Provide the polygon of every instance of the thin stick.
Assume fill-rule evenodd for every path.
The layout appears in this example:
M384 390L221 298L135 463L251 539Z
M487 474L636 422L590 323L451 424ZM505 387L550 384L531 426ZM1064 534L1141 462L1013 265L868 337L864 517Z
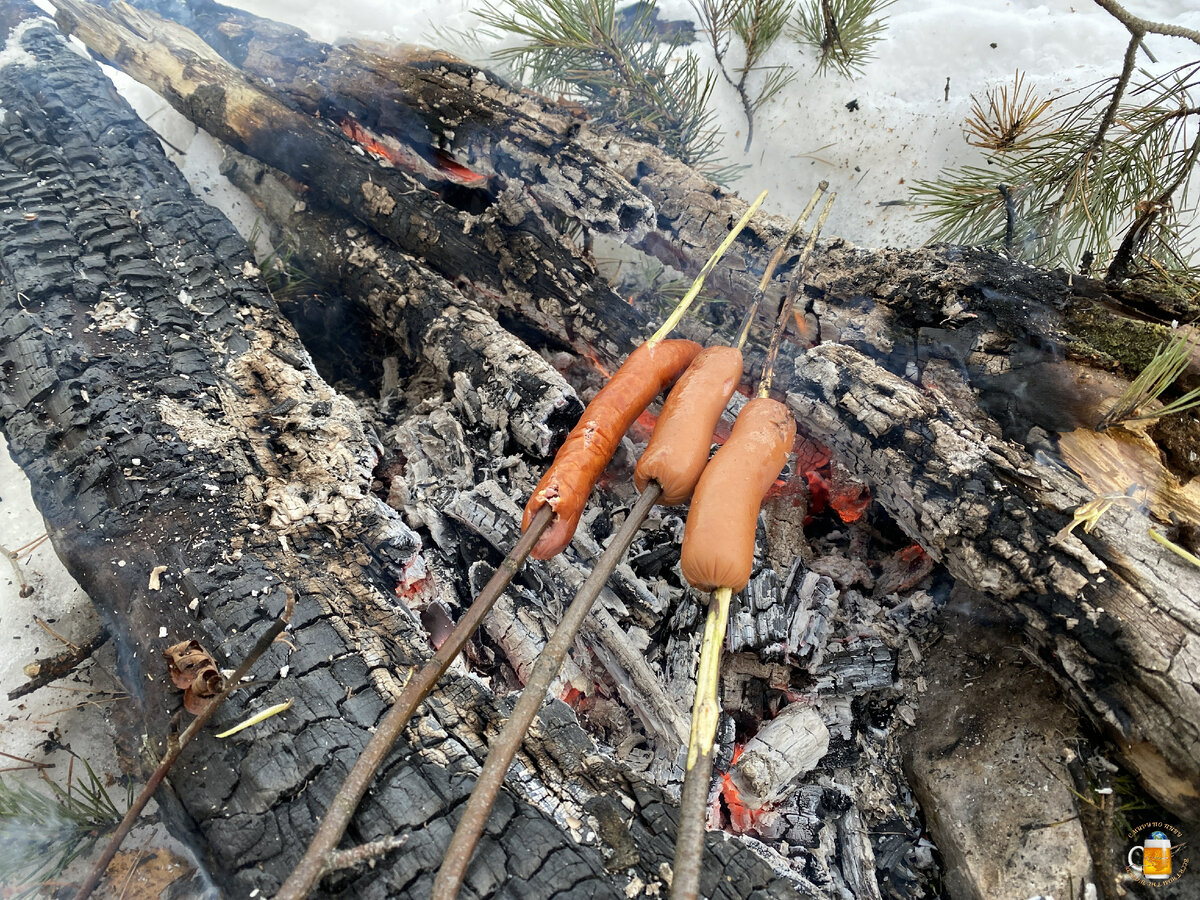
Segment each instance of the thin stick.
M657 481L652 481L636 503L543 649L512 713L499 736L493 743L436 877L431 900L454 900L460 891L465 874L507 772L555 677L599 594L628 548L662 490ZM749 209L705 266L673 314L647 343L666 336L698 293L704 279L765 197L765 191ZM823 181L770 260L746 316L745 324L753 321L755 311L791 239L811 213L828 184ZM743 324L742 342L750 326Z
M106 628L102 628L80 645L71 644L71 648L53 656L41 658L35 662L36 673L31 676L28 681L8 692L7 696L10 701L30 693L37 689L69 674L108 640L109 634Z
M520 569L537 541L553 519L554 513L548 504L539 509L529 527L517 542L433 658L407 681L400 695L380 723L337 793L303 857L276 896L276 900L300 900L313 890L318 880L331 869L331 858L357 807L394 744L418 707L481 624L483 620Z
M49 539L49 533L44 533L20 546L11 551L11 555L16 558L23 554L30 554L42 544Z
M758 397L769 397L774 367L786 328L797 296L803 286L803 278L808 260L837 195L837 192L830 194L802 253L799 266L783 302L781 303L779 313L764 360L764 367L758 391Z
M792 225L783 241L772 255L743 318L735 345L739 350L744 348L754 320L765 296L766 290L776 270L793 238L807 220L822 194L828 189L828 181L822 181L799 216Z
M276 900L302 900L330 868L330 858L363 796L392 746L418 706L475 631L520 567L555 514L548 504L539 509L530 526L434 657L407 682L400 696L382 720L338 792L303 857L276 896ZM662 326L646 343L652 346L666 337L680 320L702 288L703 282L767 196L765 190L749 208L706 263L688 291Z
M671 892L672 900L698 900L707 804L712 768L712 752L720 711L717 697L720 665L732 592L730 587L719 587L712 593L701 649L689 747L680 807L680 824L677 833ZM834 193L829 196L803 251L799 265L780 308L767 351L758 390L758 397L769 397L774 367L795 299L802 287L807 262L836 197Z
M698 899L706 816L696 813L706 807L711 779L713 747L720 711L717 697L721 657L724 641L732 592L730 588L720 587L713 592L707 615L698 672L687 763L681 801L681 812L674 857L671 896L674 900L694 900Z
M71 650L78 650L79 648L73 641L55 631L45 620L35 615L34 619L37 624L52 637L54 638Z
M183 750L207 723L227 696L240 685L242 679L290 622L296 598L290 589L286 589L286 598L284 610L259 639L241 664L226 681L223 687L194 719L177 740L169 741L167 750L160 763L128 810L75 896L75 900L86 900L97 886L124 839L132 829L141 813Z
M22 598L27 598L32 594L32 590L28 585L24 577L23 572L17 560L18 553L0 545L0 551L8 560L14 572L20 586L18 595Z
M647 514L661 493L661 487L653 481L639 498L580 590L542 651L509 719L492 745L434 882L430 900L452 900L457 896L468 866L508 769L578 633L598 596L635 537Z
M662 340L677 326L700 291L706 278L766 198L767 192L763 191L750 206L705 264L692 285L672 313L646 343L653 346Z

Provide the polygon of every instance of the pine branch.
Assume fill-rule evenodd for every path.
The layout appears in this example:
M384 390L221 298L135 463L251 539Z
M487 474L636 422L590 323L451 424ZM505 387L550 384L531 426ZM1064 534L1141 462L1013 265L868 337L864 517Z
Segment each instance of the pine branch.
M787 66L774 67L767 75L761 88L752 100L748 91L747 81L752 72L760 71L762 58L783 32L791 13L791 0L747 0L741 4L732 20L732 27L743 45L745 58L736 87L742 102L748 127L745 151L749 151L753 138L755 112L794 79L795 73Z
M896 0L808 0L797 9L796 20L791 33L796 42L816 48L819 53L817 71L822 75L831 68L848 79L861 73L865 64L871 57L871 49L882 37L885 22L877 16L893 4Z
M1194 280L1176 247L1179 198L1186 196L1200 157L1196 133L1200 120L1195 97L1200 88L1200 63L1192 63L1158 77L1139 80L1132 71L1055 101L1038 119L1037 131L1019 136L1005 148L1006 130L976 104L975 116L966 125L969 135L990 134L996 145L984 166L963 166L945 173L936 181L915 184L914 197L927 205L920 217L938 222L934 239L999 246L1004 240L1006 215L1014 219L1013 248L1018 256L1043 264L1072 266L1087 253L1109 266L1114 261L1113 277L1124 277L1147 248L1171 262L1186 280ZM1000 182L1011 189L1008 206L994 188ZM1143 269L1162 269L1143 258ZM1131 41L1126 56L1127 64L1136 50Z
M1094 0L1097 4L1116 18L1133 34L1137 36L1139 41L1148 33L1152 33L1165 36L1186 38L1200 45L1200 31L1169 24L1157 23L1134 16L1126 10L1115 0Z
M602 120L620 123L642 138L658 145L687 163L704 168L711 177L720 174L716 166L719 137L709 103L715 77L701 72L696 54L682 50L679 38L665 39L657 33L654 22L655 4L646 0L633 17L618 17L614 0L495 0L476 15L487 28L519 39L518 45L499 50L494 57L510 64L518 76L537 89L576 98Z
M747 122L747 136L745 151L749 150L753 140L755 113L793 79L795 74L790 65L762 66L762 59L784 31L791 13L792 0L692 0L692 6L697 15L701 29L706 33L721 75L737 91ZM743 52L742 66L731 69L727 59L733 36L737 36ZM755 93L748 84L751 74L765 73L761 88Z

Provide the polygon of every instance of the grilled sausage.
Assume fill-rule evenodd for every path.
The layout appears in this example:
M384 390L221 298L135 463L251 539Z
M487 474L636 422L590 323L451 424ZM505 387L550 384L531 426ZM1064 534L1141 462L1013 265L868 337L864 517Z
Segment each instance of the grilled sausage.
M794 440L796 427L792 416L783 404L768 398L757 398L748 402L736 420L731 436L705 468L696 487L686 524L682 548L683 574L694 587L708 591L722 586L740 592L748 582L752 567L757 517L763 498L783 468Z
M658 502L664 505L675 505L686 501L691 495L708 461L713 430L742 376L743 361L741 352L736 347L716 346L704 350L693 362L668 396L649 443L636 468L635 481L639 491L644 491L652 478L660 484L662 493Z
M654 398L686 368L701 350L700 344L686 340L665 340L651 347L645 343L636 349L588 405L579 422L568 436L525 507L522 529L527 529L533 517L542 506L549 505L555 513L554 519L530 552L534 559L548 559L562 551L572 538L592 488L614 453L623 435Z

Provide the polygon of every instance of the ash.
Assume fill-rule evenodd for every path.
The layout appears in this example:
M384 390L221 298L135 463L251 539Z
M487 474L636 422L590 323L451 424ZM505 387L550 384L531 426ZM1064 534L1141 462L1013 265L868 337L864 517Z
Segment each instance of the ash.
M734 598L722 670L723 709L709 810L709 829L725 829L802 888L825 896L918 898L937 895L935 853L902 770L898 734L915 721L912 693L921 689L921 648L937 638L937 613L951 592L952 580L900 531L858 486L842 484L828 453L800 439L783 483L764 504L756 542L756 568L748 588ZM429 573L414 590L396 589L400 601L420 616L434 646L448 632L519 535L521 510L559 442L603 379L588 363L559 352L523 359L519 381L499 363L469 374L448 372L434 345L404 393L382 400L360 397L385 447L375 487L422 536ZM676 798L682 783L686 736L707 596L689 587L680 572L679 550L687 508L655 508L606 589L557 681L539 727L556 717L574 715L606 754ZM631 472L650 432L638 423L626 439L597 487L572 545L552 561L527 563L466 653L470 671L501 697L517 692L554 627L636 498ZM810 711L828 734L818 759L768 774L770 802L751 810L738 796L735 760L758 733L765 753L789 760L799 751L785 737L771 737L763 726L796 706ZM603 818L593 815L596 798L569 795L564 786L545 782L536 759L522 752L509 775L509 788L563 822L603 833ZM630 848L613 847L608 862L619 870Z

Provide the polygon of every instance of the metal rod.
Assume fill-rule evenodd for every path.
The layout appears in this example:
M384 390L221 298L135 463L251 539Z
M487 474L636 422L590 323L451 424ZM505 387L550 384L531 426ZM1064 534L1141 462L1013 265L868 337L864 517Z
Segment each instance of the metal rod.
M635 504L583 585L542 651L509 719L492 745L434 882L430 900L452 900L458 895L469 864L510 765L593 605L612 573L623 557L649 512L661 493L661 487L656 481L651 483Z
M417 708L480 625L497 600L521 568L533 547L554 517L553 509L546 505L541 507L528 528L511 550L433 658L409 678L396 702L391 706L340 788L301 861L292 872L276 896L276 900L301 900L309 894L329 868L331 854L336 848L362 798L391 749Z

